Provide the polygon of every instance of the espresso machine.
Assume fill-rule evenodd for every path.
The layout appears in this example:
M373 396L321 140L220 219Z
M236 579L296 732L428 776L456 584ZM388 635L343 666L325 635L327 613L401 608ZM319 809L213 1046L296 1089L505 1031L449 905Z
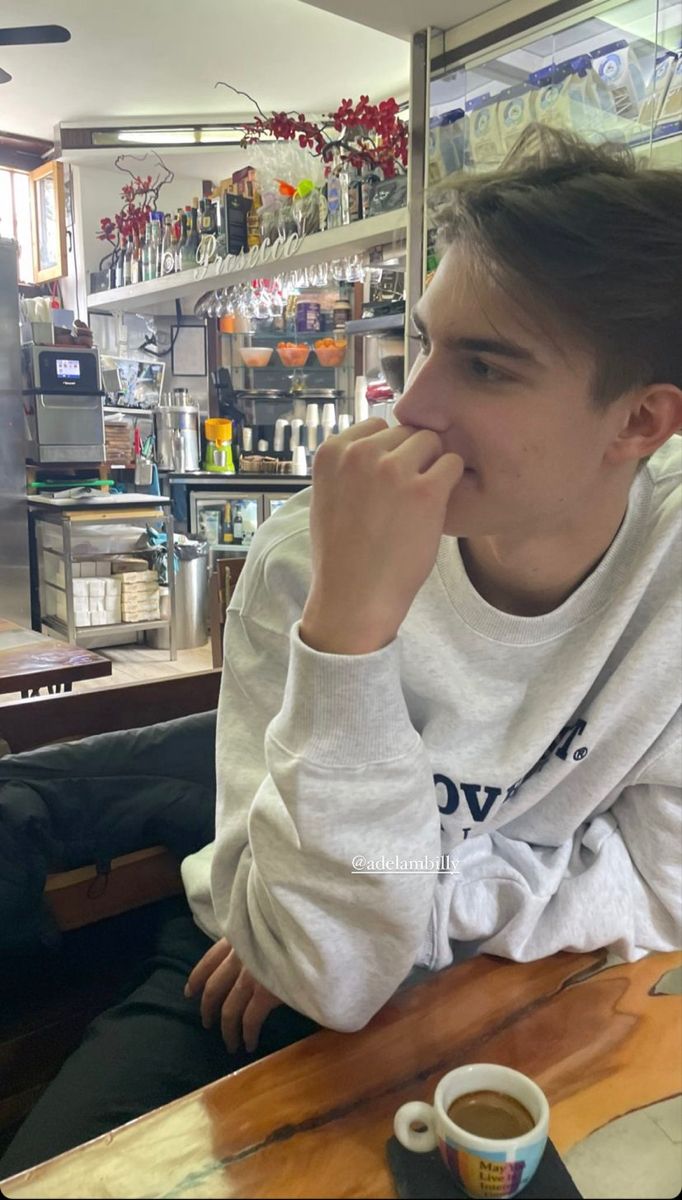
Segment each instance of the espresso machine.
M27 437L27 459L35 463L99 463L105 460L105 447L103 401L99 354L96 348L27 343L22 348L23 400Z

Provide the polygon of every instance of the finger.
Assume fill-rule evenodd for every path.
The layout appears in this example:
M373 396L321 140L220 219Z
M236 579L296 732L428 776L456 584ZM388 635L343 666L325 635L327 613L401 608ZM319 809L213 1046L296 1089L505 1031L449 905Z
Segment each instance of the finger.
M188 978L184 991L185 996L189 998L202 990L210 976L217 967L230 953L232 948L225 939L221 939L206 952L193 969Z
M457 453L449 452L440 457L423 476L440 496L441 502L445 505L450 494L460 482L464 473L464 461Z
M211 975L221 963L228 957L232 950L231 946L224 938L212 946L198 962L188 977L184 992L185 996L189 998L201 992Z
M227 998L224 1002L221 1011L221 1031L223 1039L230 1053L236 1053L241 1043L241 1031L243 1015L251 999L257 983L246 969L242 968Z
M443 443L439 434L431 430L422 429L412 433L392 450L391 457L396 465L408 475L427 472L443 455Z
M387 422L381 418L372 417L350 426L336 437L344 442L349 443L368 437L388 428Z
M323 445L337 450L348 448L357 443L361 443L365 447L370 447L377 452L384 452L392 450L415 435L418 431L415 427L402 425L388 427L385 421L379 418L372 418L331 437Z
M280 1005L280 1001L262 986L257 985L244 1011L242 1019L242 1031L245 1048L250 1053L256 1049L263 1023L271 1011Z
M206 984L203 992L200 1011L204 1028L208 1028L213 1024L221 1010L223 1003L234 985L242 966L233 951L217 968L212 974Z

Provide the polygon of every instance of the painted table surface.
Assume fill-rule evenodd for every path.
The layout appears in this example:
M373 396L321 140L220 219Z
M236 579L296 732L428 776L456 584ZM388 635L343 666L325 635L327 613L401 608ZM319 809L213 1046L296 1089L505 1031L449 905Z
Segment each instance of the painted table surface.
M112 665L110 659L78 646L56 640L38 632L22 628L10 621L0 618L0 692L32 690L50 685L68 685L76 681L112 675Z
M9 1198L48 1197L361 1197L394 1197L396 1193L384 1154L396 1108L408 1099L431 1099L438 1078L458 1064L479 1061L500 1062L530 1074L544 1088L551 1105L550 1134L561 1154L616 1117L680 1092L682 1071L682 1007L678 996L665 993L665 976L682 964L682 954L656 954L632 964L610 964L605 953L561 954L534 963L518 964L486 956L452 967L395 996L362 1032L351 1034L322 1032L2 1184L2 1193Z

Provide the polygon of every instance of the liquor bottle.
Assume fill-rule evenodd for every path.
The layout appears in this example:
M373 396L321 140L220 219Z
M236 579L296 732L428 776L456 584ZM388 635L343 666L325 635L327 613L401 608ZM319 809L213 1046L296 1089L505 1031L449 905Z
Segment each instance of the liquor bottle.
M339 174L340 194L341 223L345 225L349 224L351 219L350 214L351 169L349 164L345 163Z
M123 233L119 231L119 243L117 251L116 266L116 275L115 286L120 287L124 286L125 278L125 256L126 250L125 239Z
M165 275L172 273L175 269L175 256L173 246L173 225L170 213L166 213L164 218L163 239L162 237L161 251L160 274Z
M250 248L254 246L260 246L262 241L260 222L258 211L262 206L262 200L259 194L255 190L246 216L247 230L247 246Z
M232 507L230 502L226 501L224 506L223 525L223 543L232 543L234 540L234 536L232 524L233 517L232 514Z
M361 178L357 171L349 165L348 170L348 202L349 222L353 223L361 219L363 215L362 204Z
M186 239L182 254L182 261L183 269L188 269L197 266L196 253L199 243L199 235L197 225L198 212L197 208L192 207L190 211L190 216Z
M232 504L232 515L233 513L232 528L233 538L235 542L240 543L242 542L244 535L243 519L241 505L238 506L234 501Z
M338 171L338 152L335 156L331 171L327 179L328 229L337 228L342 224L341 199L341 183Z
M185 248L187 240L187 217L184 211L180 214L180 234L176 248L176 270L181 271L185 264Z
M202 208L200 220L200 231L202 235L210 235L216 233L216 228L215 213L213 203L210 198L201 201Z
M142 265L143 242L136 227L133 234L133 260L131 266L131 283L141 283L143 278Z
M147 240L149 244L149 262L148 266L149 272L148 278L151 280L156 279L160 273L161 243L161 213L154 211L150 216L148 227Z
M319 231L324 231L327 227L328 215L327 192L327 183L320 185L318 192L318 209Z
M127 240L127 243L124 260L124 286L130 285L132 281L132 266L134 255L133 239L130 235Z

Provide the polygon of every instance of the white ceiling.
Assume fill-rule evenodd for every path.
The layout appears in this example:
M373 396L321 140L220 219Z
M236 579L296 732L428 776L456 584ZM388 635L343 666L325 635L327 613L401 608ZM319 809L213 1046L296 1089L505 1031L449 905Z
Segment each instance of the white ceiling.
M392 94L406 97L409 77L409 47L404 41L293 0L195 0L182 4L172 0L1 0L0 26L60 23L73 35L68 43L44 46L0 47L0 66L14 77L0 88L0 129L51 139L56 123L101 117L154 117L199 114L227 120L253 112L249 101L213 84L220 79L250 93L265 111L276 108L311 113L327 111L345 97L368 93L376 99Z
M412 34L429 26L440 29L447 30L498 6L505 0L302 0L308 5L327 12L342 15L350 20L408 41Z

